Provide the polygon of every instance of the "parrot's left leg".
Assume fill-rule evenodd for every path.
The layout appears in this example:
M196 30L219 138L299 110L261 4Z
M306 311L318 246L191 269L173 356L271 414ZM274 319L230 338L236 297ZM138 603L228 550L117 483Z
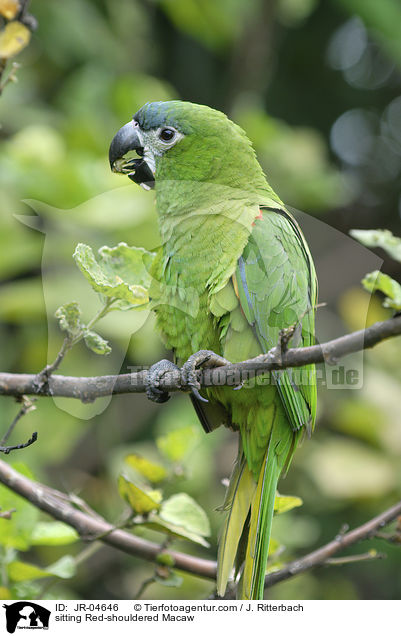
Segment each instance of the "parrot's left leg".
M201 368L212 368L224 366L231 363L228 360L210 350L200 350L190 356L181 369L181 377L184 384L189 387L193 395L199 400L207 402L208 400L200 395L201 386L197 377L197 371Z
M169 400L170 396L168 392L160 389L160 381L166 373L174 372L180 379L180 371L179 367L169 360L163 359L150 367L145 381L146 387L146 394L149 399L157 403L163 403Z

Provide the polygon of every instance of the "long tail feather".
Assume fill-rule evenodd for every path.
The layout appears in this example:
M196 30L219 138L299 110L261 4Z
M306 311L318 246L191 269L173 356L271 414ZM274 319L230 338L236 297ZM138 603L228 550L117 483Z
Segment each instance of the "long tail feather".
M248 600L263 599L264 585L277 484L286 460L291 454L294 441L294 434L289 427L273 426L257 483L249 468L241 447L236 465L235 465L226 497L224 508L229 510L220 541L218 560L218 595L223 596L235 559L237 567L239 555L243 560L240 579L237 590L237 598Z
M219 596L224 596L228 580L233 569L238 547L256 487L255 482L249 469L244 455L240 446L238 457L232 473L223 506L223 510L228 510L227 516L219 542L218 558L217 589Z

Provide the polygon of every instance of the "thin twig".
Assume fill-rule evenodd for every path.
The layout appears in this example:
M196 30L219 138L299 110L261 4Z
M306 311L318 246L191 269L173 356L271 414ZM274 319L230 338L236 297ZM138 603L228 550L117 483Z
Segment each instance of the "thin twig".
M34 432L27 442L16 445L10 446L0 446L0 452L4 452L2 453L7 454L14 450L23 449L31 445L37 441L37 432Z
M340 557L329 558L324 561L323 565L344 565L367 561L384 559L388 557L386 554L375 550L371 550L367 552L362 554L357 554L348 556Z
M25 415L30 412L36 409L36 407L33 403L37 398L29 398L23 394L22 396L17 398L17 401L23 402L19 411L11 423L8 429L4 435L0 442L0 446L5 445L7 441L14 429L19 420Z

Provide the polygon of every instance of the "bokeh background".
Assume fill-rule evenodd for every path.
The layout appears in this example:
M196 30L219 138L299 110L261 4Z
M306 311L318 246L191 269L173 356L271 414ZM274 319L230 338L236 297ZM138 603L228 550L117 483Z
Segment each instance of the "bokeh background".
M107 150L113 134L144 102L176 98L203 103L224 111L247 131L273 187L289 205L308 214L304 229L311 242L320 281L320 300L329 304L317 314L321 340L390 316L378 297L370 298L358 283L365 272L379 267L400 281L399 265L379 251L374 255L346 237L351 228L387 228L399 235L401 155L401 7L398 0L220 0L71 0L67 3L32 0L30 7L39 24L28 47L19 55L18 83L7 85L0 99L0 370L35 373L54 357L63 340L52 314L64 302L79 299L88 320L95 313L97 300L70 258L76 243L85 242L96 248L121 242L152 249L159 243L152 196L108 171ZM212 526L210 550L177 540L174 546L213 559L221 516L216 510L224 496L221 480L229 474L236 448L235 434L222 430L205 437L185 396L176 396L160 407L138 395L117 397L89 405L45 398L18 425L9 443L24 441L36 429L40 440L30 448L8 456L5 461L24 463L28 472L53 487L78 493L98 512L115 522L125 508L117 489L117 480L126 452L135 451L152 458L160 457L153 440L171 430L192 427L192 442L166 492L186 491L206 509ZM358 389L320 387L318 424L314 437L301 446L280 492L302 497L304 505L276 519L273 534L283 547L278 560L284 562L314 549L335 536L345 522L353 528L399 499L401 476L400 342L393 339L355 361L363 376ZM268 595L276 599L399 599L401 594L401 548L375 540L352 548L351 554L374 548L387 553L387 559L319 569L273 587ZM152 565L104 547L81 559L76 575L68 580L22 581L18 593L30 598L133 599L142 582L153 573ZM150 316L145 313L115 313L98 325L114 350L104 359L78 345L63 362L61 373L85 375L124 371L133 366L152 363L166 355ZM82 556L83 543L66 546L35 546L17 542L18 558L44 567L66 554ZM149 598L203 598L212 592L212 583L186 575L179 589L153 584L143 594ZM19 408L11 398L0 398L0 428L4 432ZM10 557L10 541L1 518L0 545L3 563ZM37 524L38 518L25 507L23 523ZM12 507L13 499L1 488L0 505ZM141 531L156 541L163 535Z

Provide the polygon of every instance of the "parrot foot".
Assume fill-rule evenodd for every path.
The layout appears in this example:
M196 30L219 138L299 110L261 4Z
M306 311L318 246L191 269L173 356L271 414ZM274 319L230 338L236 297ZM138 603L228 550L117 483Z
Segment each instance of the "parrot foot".
M182 383L190 388L192 394L199 400L204 402L208 402L208 400L200 395L201 386L197 377L197 370L201 368L212 368L222 366L229 364L229 361L210 350L200 350L189 357L182 367L181 374Z
M146 380L146 394L149 399L157 403L164 403L170 399L169 393L160 389L160 381L165 374L171 372L180 372L179 368L169 360L164 359L151 366L148 372Z

